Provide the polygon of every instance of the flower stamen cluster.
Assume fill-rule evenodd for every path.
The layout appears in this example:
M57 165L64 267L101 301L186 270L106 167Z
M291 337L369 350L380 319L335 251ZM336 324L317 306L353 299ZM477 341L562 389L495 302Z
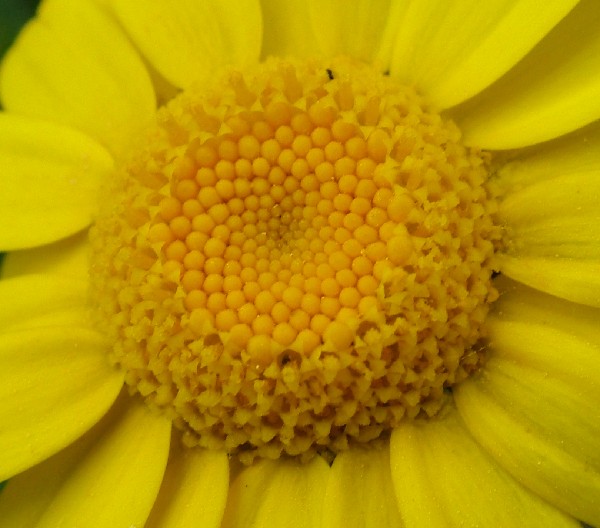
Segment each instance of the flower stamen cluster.
M481 361L477 350L489 304L498 296L490 281L498 231L491 220L496 206L485 187L487 172L482 154L462 147L458 128L444 120L413 91L363 65L342 59L328 63L268 61L252 72L229 72L210 89L184 92L163 109L146 145L121 168L117 185L92 233L94 300L115 343L110 359L127 371L127 382L153 404L165 410L183 431L186 443L242 453L242 459L308 454L322 448L341 450L352 440L369 442L407 417L438 412L444 389L464 379Z

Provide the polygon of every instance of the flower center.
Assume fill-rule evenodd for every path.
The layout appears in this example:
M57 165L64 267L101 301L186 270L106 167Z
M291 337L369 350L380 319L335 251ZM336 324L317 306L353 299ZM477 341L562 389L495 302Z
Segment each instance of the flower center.
M479 367L485 316L497 294L491 283L492 259L499 234L491 219L496 206L486 190L486 163L482 155L461 145L459 129L436 113L412 90L362 64L339 59L325 63L271 60L247 72L230 71L209 88L183 93L158 112L157 124L141 147L121 169L91 236L93 248L92 286L102 321L114 342L111 360L125 370L127 383L155 406L162 408L183 431L186 444L225 449L250 462L254 456L274 457L344 449L350 441L370 442L406 418L437 413L445 390Z

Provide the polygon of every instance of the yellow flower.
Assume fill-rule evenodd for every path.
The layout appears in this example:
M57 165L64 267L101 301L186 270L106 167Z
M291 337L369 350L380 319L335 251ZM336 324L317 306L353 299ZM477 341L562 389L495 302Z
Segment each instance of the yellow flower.
M600 5L596 0L508 1L276 1L46 0L5 58L0 71L0 162L0 249L7 251L0 283L0 480L10 479L0 496L0 527L192 527L578 526L580 521L600 526L600 124Z

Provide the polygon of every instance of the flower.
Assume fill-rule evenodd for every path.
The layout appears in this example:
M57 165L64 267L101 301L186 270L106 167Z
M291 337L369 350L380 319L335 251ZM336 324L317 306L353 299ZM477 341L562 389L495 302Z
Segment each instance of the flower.
M0 356L0 479L11 479L0 495L0 522L8 526L493 526L577 526L577 519L600 526L600 432L598 180L600 135L598 3L592 0L548 2L542 13L534 1L471 3L358 1L350 11L343 2L213 2L146 2L143 7L125 0L46 0L8 54L0 71L0 153L4 183L0 201L0 247L10 252L3 266Z

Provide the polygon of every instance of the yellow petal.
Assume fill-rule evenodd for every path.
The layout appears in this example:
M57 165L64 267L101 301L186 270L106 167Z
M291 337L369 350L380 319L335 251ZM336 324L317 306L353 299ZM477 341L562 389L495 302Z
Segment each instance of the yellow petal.
M464 134L464 142L489 149L501 149L518 148L555 138L593 122L600 117L600 99L597 95L600 89L600 33L597 29L600 23L600 3L595 0L582 0L530 53L500 80L461 108L457 108L454 116ZM541 12L538 3L535 16L524 22L532 23Z
M571 301L592 306L600 307L600 262L579 260L570 258L522 257L501 256L499 260L499 267L502 273L522 283L532 287Z
M308 4L313 33L321 51L326 56L334 56L343 54L369 62L378 55L382 35L387 24L390 6L390 0L366 0L354 1L350 9L346 0L311 0Z
M4 258L1 269L1 276L6 278L29 274L55 274L77 279L87 280L89 276L89 244L87 231L83 231L72 236L50 244L30 249L10 252Z
M131 142L138 130L152 118L155 108L154 94L150 79L139 57L120 29L94 2L77 0L48 0L43 2L36 18L26 25L13 48L7 53L0 75L0 90L4 107L9 111L71 125L89 134L115 153L123 152Z
M361 449L355 448L337 455L332 466L325 496L322 528L367 528L400 527L402 523L395 497L391 478L389 449L386 444L385 448Z
M600 171L586 170L570 174L565 166L562 176L544 178L521 189L513 187L499 206L499 222L505 226L509 242L506 248L506 256L500 260L500 270L510 277L547 292L573 301L600 307L600 191Z
M311 461L305 464L292 460L283 459L275 460L262 460L242 471L232 484L223 522L222 528L271 528L275 527L298 528L313 528L320 525L325 491L329 474L329 468L322 458L316 457Z
M583 336L596 346L600 347L600 326L598 322L600 318L600 310L587 306L566 301L552 295L546 294L509 279L504 276L500 276L495 281L501 293L500 297L494 305L494 313L504 320L521 322L526 321L537 324L545 325L576 337Z
M152 512L144 528L219 528L225 507L229 483L229 462L227 454L223 451L212 451L199 449L179 449L171 453L161 488Z
M123 383L123 375L108 365L106 358L106 343L100 335L87 329L72 327L46 327L3 333L0 342L0 421L0 480L7 478L41 461L68 445L95 424L115 400Z
M596 122L566 136L520 151L518 157L506 163L498 170L496 181L508 192L515 190L520 190L529 185L569 174L588 174L590 179L598 178L600 174L600 122Z
M251 64L259 59L262 31L260 8L258 0L238 0L234 6L218 0L203 1L191 0L182 0L175 2L164 2L160 0L146 0L142 2L127 0L114 0L112 3L118 18L136 44L154 67L170 82L176 86L184 88L195 82L202 82L214 74L216 69L228 64L239 65Z
M123 419L101 437L92 450L68 478L38 524L35 528L54 528L58 526L81 526L92 528L143 526L155 500L165 468L168 456L170 437L170 420L152 413L142 404L132 402Z
M72 234L89 225L98 204L98 191L102 180L112 169L112 161L109 153L94 141L75 130L41 121L0 113L0 164L2 168L2 191L0 195L0 248L5 251L41 245Z
M518 254L570 256L584 258L592 258L600 256L600 189L600 172L584 172L567 174L527 186L521 190L513 189L502 201L499 208L499 218L501 223L508 227L511 241L511 250Z
M578 0L553 0L545 3L542 10L537 0L500 0L449 2L441 0L425 2L403 2L399 11L394 14L397 30L392 54L391 75L407 82L416 84L435 104L442 108L453 106L478 93L504 74L526 54L562 19Z
M505 197L499 207L499 218L501 223L507 227L510 239L509 253L518 255L568 257L584 259L600 259L600 210L597 206L600 202L600 172L592 173L587 171L575 174L568 174L528 186L521 190L514 190Z
M66 448L56 454L24 472L10 479L6 487L0 494L0 528L35 528L37 522L44 512L52 502L57 491L68 476L82 459L95 441L115 418L122 408L122 396L102 419L90 430Z
M545 528L552 527L576 527L580 525L525 489L490 458L471 437L458 418L455 408L451 405L438 420L407 422L392 433L390 445L392 477L401 514L406 528L436 527L493 526L506 527L521 526Z
M170 422L164 418L153 414L142 405L128 399L125 411L111 412L110 421L90 439L84 438L85 450L80 443L71 447L64 453L15 479L15 490L12 482L6 487L11 497L0 499L0 511L6 511L15 518L33 517L31 524L12 524L25 528L54 528L58 526L94 528L143 526L156 497L167 461L170 436ZM23 502L16 491L32 497L35 514L30 516L21 515L15 511ZM68 466L66 472L58 461ZM43 480L50 475L49 483ZM58 476L51 471L58 471Z
M288 0L284 2L280 0L261 0L261 7L263 22L263 38L261 56L264 59L270 56L277 56L284 57L288 56L305 57L316 56L321 53L314 32L310 16L308 3L304 0Z
M64 326L68 325L84 327L89 320L87 304L88 285L86 281L51 275L41 275L33 274L6 279L0 281L0 299L5 299L0 304L0 335L10 332L21 331L34 328Z
M461 384L456 391L457 406L471 433L496 460L520 482L545 499L573 516L593 525L600 524L600 387L600 343L590 343L586 334L578 337L545 324L492 319L490 323L492 348L491 356L480 375Z

